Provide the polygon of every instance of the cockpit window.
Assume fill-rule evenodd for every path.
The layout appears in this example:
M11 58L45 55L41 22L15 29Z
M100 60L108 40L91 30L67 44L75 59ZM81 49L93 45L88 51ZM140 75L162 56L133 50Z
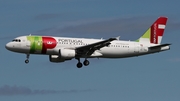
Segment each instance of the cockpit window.
M19 39L14 39L11 41L16 42L21 42L21 40Z
M14 39L11 41L15 42L18 40Z

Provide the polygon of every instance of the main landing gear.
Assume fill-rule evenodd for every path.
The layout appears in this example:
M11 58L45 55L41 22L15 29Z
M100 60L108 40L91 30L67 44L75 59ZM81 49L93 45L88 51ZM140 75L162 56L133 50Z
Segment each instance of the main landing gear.
M26 58L25 62L27 65L29 62L29 56L31 55L27 54L26 56L27 60Z
M81 68L83 66L84 63L84 66L88 66L90 62L86 59L84 60L83 64L80 62L80 58L75 58L78 60L77 67L77 68Z

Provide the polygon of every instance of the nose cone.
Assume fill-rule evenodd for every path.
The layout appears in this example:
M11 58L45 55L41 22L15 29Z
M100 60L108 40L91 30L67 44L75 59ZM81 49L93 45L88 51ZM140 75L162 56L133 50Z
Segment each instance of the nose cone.
M11 42L10 42L6 44L5 47L7 50L11 50L13 48L13 44L12 46Z

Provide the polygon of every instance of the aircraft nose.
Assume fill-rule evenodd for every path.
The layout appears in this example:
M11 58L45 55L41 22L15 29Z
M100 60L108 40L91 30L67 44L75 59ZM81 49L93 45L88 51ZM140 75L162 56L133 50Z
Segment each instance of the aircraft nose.
M11 50L12 46L12 44L10 42L6 44L5 47L7 50Z

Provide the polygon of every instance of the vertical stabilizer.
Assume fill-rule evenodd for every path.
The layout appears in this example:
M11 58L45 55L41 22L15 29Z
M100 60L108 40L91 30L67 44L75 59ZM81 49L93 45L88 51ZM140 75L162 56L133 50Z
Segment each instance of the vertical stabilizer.
M162 40L163 35L166 25L167 19L169 18L165 17L159 17L151 26L138 40L135 41L139 42L143 42L156 44L160 44Z

